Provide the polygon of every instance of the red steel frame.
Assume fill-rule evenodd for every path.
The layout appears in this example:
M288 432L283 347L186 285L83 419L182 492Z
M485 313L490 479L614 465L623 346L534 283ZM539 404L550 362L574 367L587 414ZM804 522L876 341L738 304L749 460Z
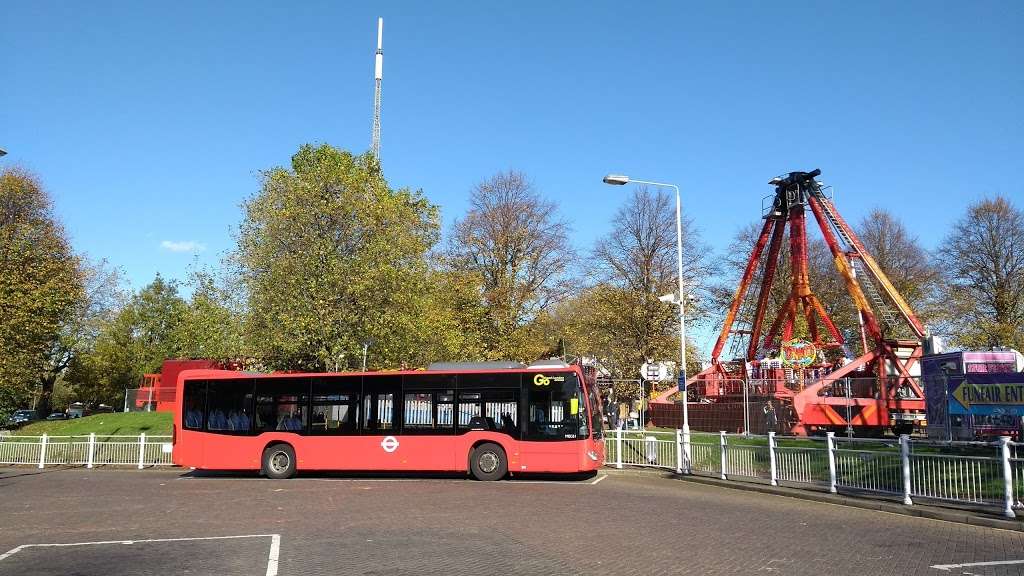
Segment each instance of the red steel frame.
M178 403L174 418L173 462L179 466L216 470L260 470L263 450L270 444L283 442L291 445L295 451L298 470L406 471L442 471L467 472L470 452L484 442L495 442L506 451L509 473L575 473L596 470L604 464L604 439L595 439L593 429L589 438L574 440L538 441L517 440L507 434L491 431L470 431L459 435L389 434L323 436L281 431L265 432L254 435L230 435L183 429L183 403ZM378 376L382 373L289 373L256 375L224 370L189 370L179 373L176 384L177 397L182 399L184 382L188 380L253 379L347 376ZM512 373L556 375L572 371L578 377L588 409L600 421L601 407L592 405L589 387L597 384L588 382L579 366L564 368L479 371L409 371L387 372L388 376L417 376L447 374L473 374ZM396 439L397 449L386 451L384 440L389 437Z
M804 434L814 430L848 426L882 428L889 426L891 412L918 412L924 410L924 395L914 371L922 355L923 326L864 247L855 233L843 219L814 179L821 171L792 174L772 181L777 187L773 210L766 218L727 313L712 353L712 366L693 378L697 390L713 401L735 399L736 390L726 384L726 380L748 380L746 369L732 370L720 358L730 334L748 334L747 358L755 362L759 351L775 347L792 337L798 312L803 315L811 339L818 348L843 347L844 339L811 289L808 278L807 239L805 205L810 207L848 292L860 315L863 353L844 366L829 372L825 377L793 390L783 386L761 386L761 392L791 405L798 419L790 432ZM869 274L894 304L917 340L897 340L886 337L850 263L853 258L860 259ZM792 275L789 295L762 339L768 301L775 276L787 224ZM877 396L848 398L825 393L837 380L866 371L876 380ZM766 245L768 248L750 330L733 330L733 325L755 277ZM844 252L836 232L845 238L850 250ZM844 415L848 406L853 406L855 414L848 421ZM780 381L784 376L780 369L776 376ZM835 366L818 366L829 370ZM818 320L825 327L819 330Z

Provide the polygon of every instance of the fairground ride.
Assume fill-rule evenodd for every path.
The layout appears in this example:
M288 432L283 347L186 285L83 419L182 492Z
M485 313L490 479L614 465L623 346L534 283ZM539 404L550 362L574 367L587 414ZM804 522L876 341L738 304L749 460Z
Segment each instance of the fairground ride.
M764 223L735 292L712 353L711 366L692 379L690 400L707 404L733 404L742 400L763 420L761 429L802 435L830 431L870 435L892 428L897 433L910 432L915 421L923 419L925 403L919 375L925 328L835 207L826 188L817 180L820 170L795 172L770 180L775 191L764 211ZM813 291L808 272L807 207L814 216L859 321L859 342L850 345ZM789 264L789 283L777 273L787 257ZM722 358L728 344L729 356ZM783 243L788 239L788 256Z

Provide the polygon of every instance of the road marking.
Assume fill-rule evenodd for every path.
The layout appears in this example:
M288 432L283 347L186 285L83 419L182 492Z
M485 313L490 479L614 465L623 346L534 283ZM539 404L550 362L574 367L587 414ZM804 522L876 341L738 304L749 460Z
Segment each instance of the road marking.
M933 565L932 568L945 571L951 571L954 569L958 569L970 567L989 566L996 566L1007 565L1024 564L1024 560L1007 560L1003 561L997 561L979 562L959 564ZM968 572L963 572L963 574L971 574Z
M266 573L266 576L276 576L278 569L280 538L280 534L274 534L272 537Z
M590 482L590 485L595 485L597 484L606 478L607 478L607 475L599 475L594 481Z
M267 567L266 576L277 576L280 542L280 534L252 534L246 535L199 537L165 538L153 539L100 541L69 543L55 543L27 544L21 545L0 555L0 562L23 550L29 548L64 547L69 547L93 545L111 545L115 544L128 545L147 543L217 540L252 538L271 538L271 543Z

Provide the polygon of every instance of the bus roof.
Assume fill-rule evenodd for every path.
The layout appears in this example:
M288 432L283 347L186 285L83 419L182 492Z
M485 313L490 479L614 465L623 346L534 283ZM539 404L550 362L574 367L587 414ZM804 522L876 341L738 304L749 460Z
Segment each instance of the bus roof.
M371 371L365 372L278 372L264 373L214 369L194 369L182 371L179 375L179 380L192 379L292 378L346 376L395 376L418 375L461 374L512 373L530 373L544 371L579 371L579 366L563 364L557 366L553 365L535 365L512 368L468 369L422 370Z

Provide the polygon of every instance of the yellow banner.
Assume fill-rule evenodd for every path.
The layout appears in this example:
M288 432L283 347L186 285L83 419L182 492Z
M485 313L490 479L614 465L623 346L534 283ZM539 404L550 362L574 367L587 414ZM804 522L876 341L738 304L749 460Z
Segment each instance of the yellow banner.
M971 384L964 382L953 393L954 398L968 409L972 404L983 405L1024 405L1024 384Z

